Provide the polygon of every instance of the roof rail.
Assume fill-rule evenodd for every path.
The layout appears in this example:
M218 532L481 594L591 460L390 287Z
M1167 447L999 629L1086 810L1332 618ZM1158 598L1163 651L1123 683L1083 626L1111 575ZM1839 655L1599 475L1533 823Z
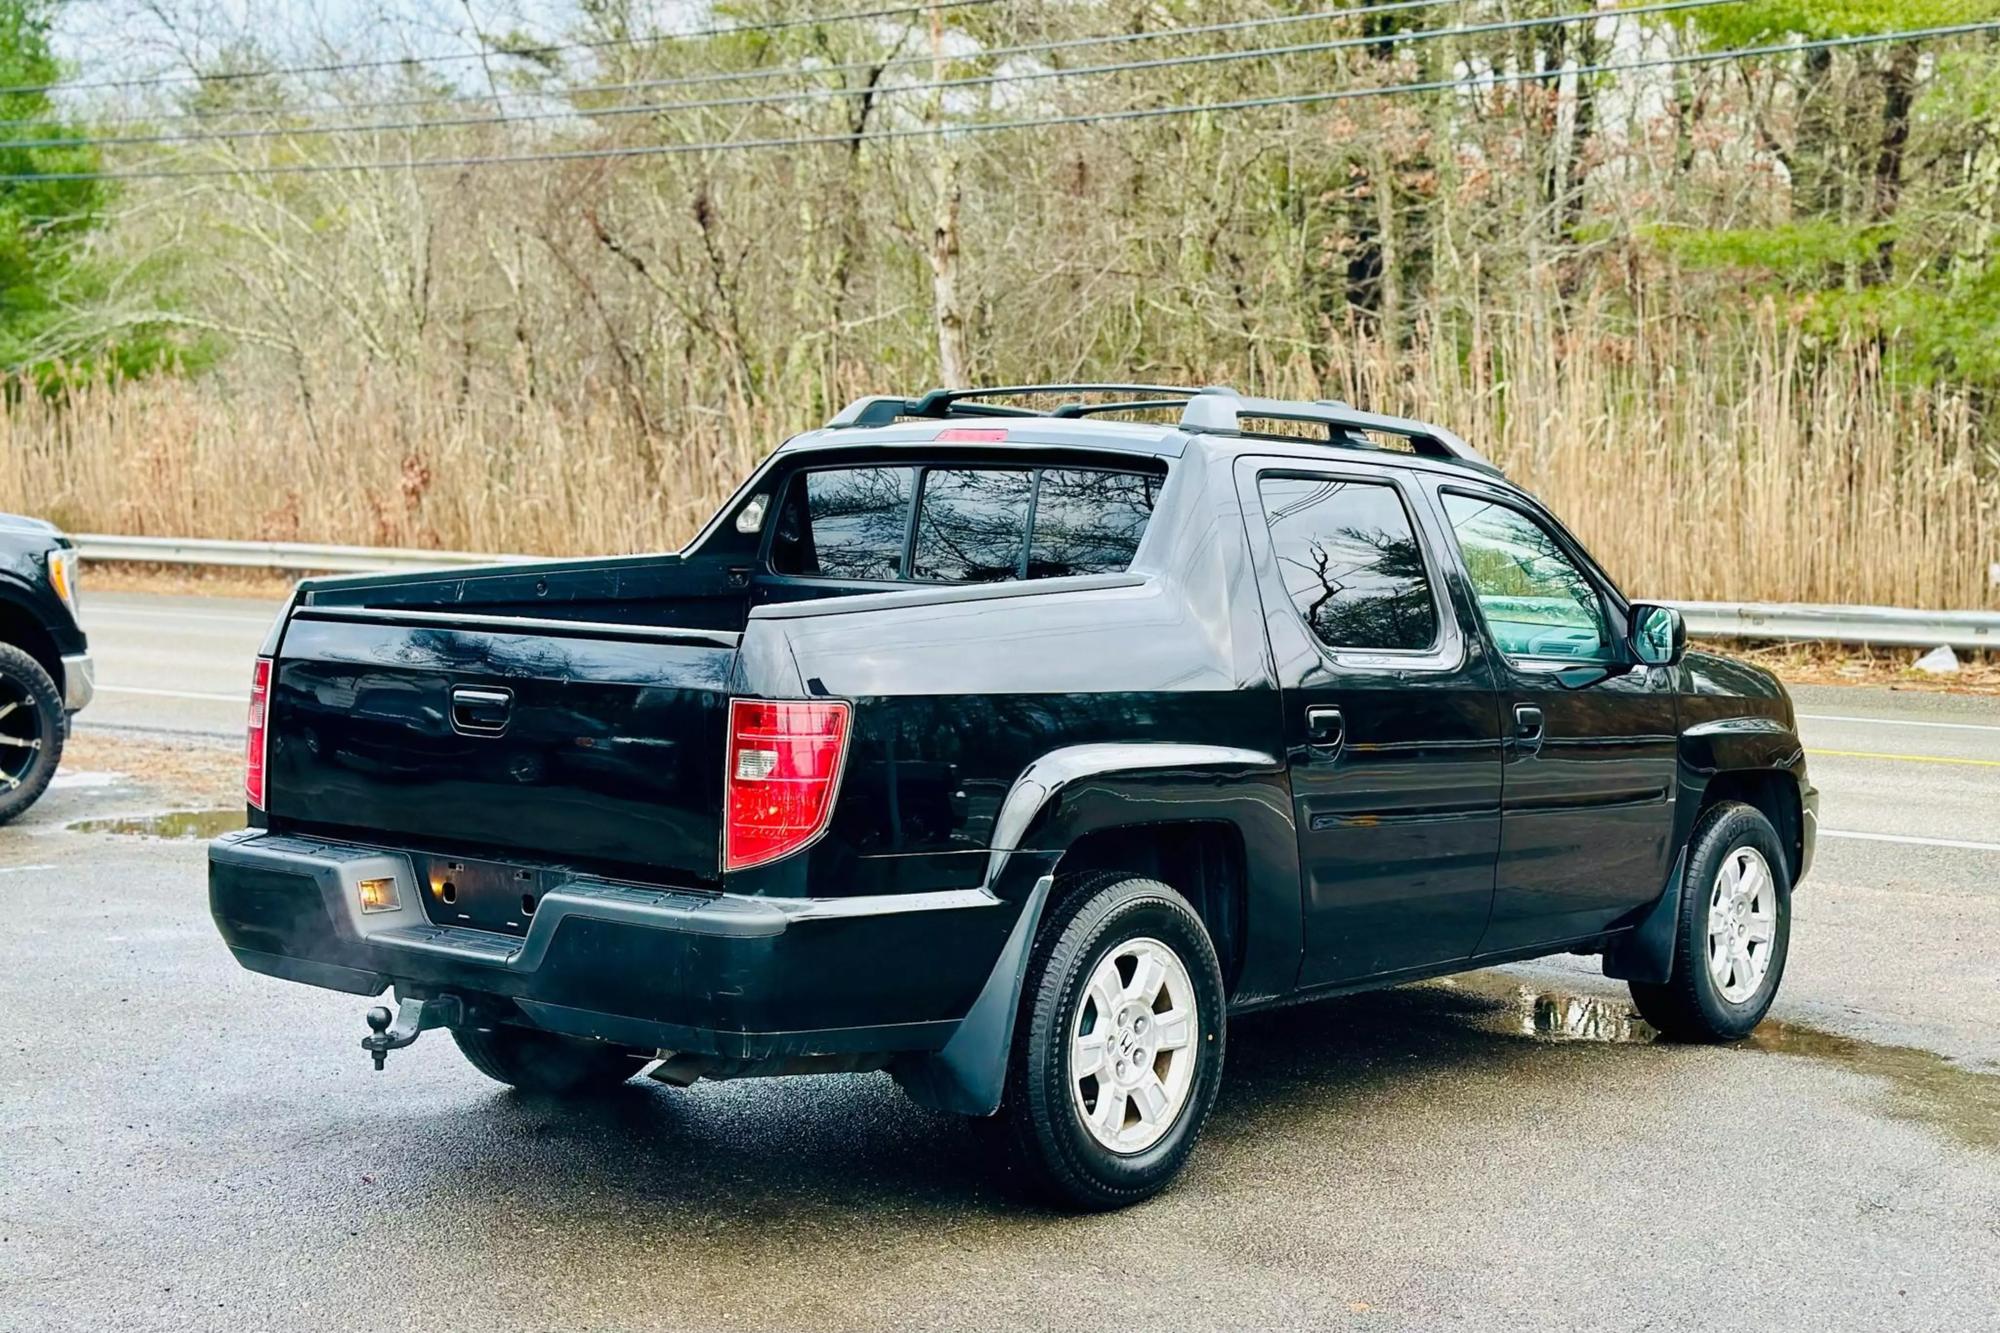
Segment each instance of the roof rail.
M1241 434L1244 419L1261 419L1325 425L1329 443L1374 448L1359 436L1370 434L1390 435L1405 440L1418 455L1465 463L1498 473L1498 469L1468 443L1450 431L1425 422L1361 411L1337 400L1300 401L1244 396L1227 387L1211 386L1188 398L1179 424L1183 431L1216 434Z
M1304 401L1245 396L1224 385L1201 388L1123 383L1057 383L932 390L912 399L896 395L872 395L850 403L826 423L828 428L883 426L904 418L995 417L1077 418L1116 411L1181 409L1179 428L1192 433L1244 434L1243 420L1276 420L1323 425L1327 431L1326 444L1373 449L1365 436L1373 434L1402 438L1420 456L1448 459L1498 473L1497 469L1467 442L1448 430L1425 422L1367 412L1335 400ZM1043 410L985 399L1074 394L1124 395L1125 399L1091 403L1080 398Z
M1178 407L1201 391L1189 387L1120 383L1054 383L959 389L937 388L912 399L893 395L873 395L850 403L826 423L828 428L886 425L905 417L998 416L1042 416L1075 417L1117 410ZM1138 396L1144 401L1090 404L1079 399L1046 412L1022 406L977 401L981 399L1059 394L1121 394Z

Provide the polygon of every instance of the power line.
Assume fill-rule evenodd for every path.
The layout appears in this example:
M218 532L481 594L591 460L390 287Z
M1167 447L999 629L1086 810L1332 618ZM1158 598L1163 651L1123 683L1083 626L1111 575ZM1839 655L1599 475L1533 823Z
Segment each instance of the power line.
M870 95L884 96L1098 76L1120 73L1322 53L1395 42L1416 42L1595 22L1609 14L1634 17L1742 4L1745 0L1655 0L1615 11L1595 10L1369 36L1353 36L1274 47L1239 49L1085 66L982 75L896 85L804 89L676 102L647 102L510 115L500 114L394 122L372 122L189 132L152 135L55 138L0 141L0 149L98 147L300 138L321 135L444 129L576 118L592 119L757 106Z
M1762 57L2000 31L2000 20L1989 21L1583 65L1491 73L1459 78L1276 95L1224 101L943 125L914 126L855 134L834 133L526 153L338 163L305 163L197 168L146 168L104 172L20 173L0 175L0 182L90 180L181 179L326 174L365 171L453 168L611 160L733 151L828 146L1143 120L1297 106L1411 94L1477 90L1603 74L1726 62Z
M596 84L557 90L528 89L362 101L331 109L345 112L391 110L413 107L495 102L503 99L619 93L786 77L816 77L933 64L933 56L921 55L809 65L795 64ZM986 60L1025 54L1040 54L1089 47L1119 45L1177 37L1205 36L1357 17L1375 17L1413 10L1467 5L1473 0L1389 0L1380 4L1359 4L1304 13L997 46L949 57L953 61ZM286 104L269 105L95 118L97 124L126 124L236 116L299 114L312 109ZM48 123L45 118L0 120L0 129ZM1624 11L1603 11L1609 17Z
M634 37L602 38L547 45L501 46L488 49L423 56L388 57L269 68L251 71L194 72L81 82L0 86L0 95L44 94L57 91L115 88L147 88L188 83L234 82L299 75L471 61L499 57L531 58L573 51L659 44L703 38L778 31L833 23L908 16L1001 3L1001 0L930 0L926 2L754 23L715 26Z

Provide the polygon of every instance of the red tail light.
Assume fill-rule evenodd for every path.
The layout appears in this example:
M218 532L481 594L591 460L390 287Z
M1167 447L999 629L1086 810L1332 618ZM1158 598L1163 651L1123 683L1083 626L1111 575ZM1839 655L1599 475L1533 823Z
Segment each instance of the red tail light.
M819 837L829 822L844 760L849 731L850 707L846 702L734 700L730 704L723 859L725 872L768 863L804 848Z
M249 805L260 811L266 809L266 769L268 701L273 662L270 658L260 657L255 661L247 724L245 794Z

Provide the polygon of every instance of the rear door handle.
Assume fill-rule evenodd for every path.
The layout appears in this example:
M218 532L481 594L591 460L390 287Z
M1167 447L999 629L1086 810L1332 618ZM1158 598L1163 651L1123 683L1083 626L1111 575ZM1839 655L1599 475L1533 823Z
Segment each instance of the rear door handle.
M1324 751L1329 758L1343 746L1345 737L1344 716L1337 706L1315 706L1307 709L1306 714L1307 727L1306 732L1309 745L1317 750Z
M451 690L451 721L454 729L464 734L497 735L505 731L510 719L513 696L510 690L460 686Z
M1545 734L1543 711L1538 707L1519 703L1514 709L1514 739L1518 748L1522 753L1532 755L1540 750Z

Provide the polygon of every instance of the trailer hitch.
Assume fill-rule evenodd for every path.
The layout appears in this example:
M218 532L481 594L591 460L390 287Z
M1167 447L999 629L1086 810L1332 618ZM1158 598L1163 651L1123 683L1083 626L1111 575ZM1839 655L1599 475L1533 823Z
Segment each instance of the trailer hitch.
M386 1006L375 1006L368 1011L365 1018L372 1035L362 1039L361 1046L372 1054L375 1070L383 1070L388 1051L412 1045L422 1031L432 1028L458 1026L464 1021L464 1006L457 996L443 995L425 999L400 997L394 1017Z

